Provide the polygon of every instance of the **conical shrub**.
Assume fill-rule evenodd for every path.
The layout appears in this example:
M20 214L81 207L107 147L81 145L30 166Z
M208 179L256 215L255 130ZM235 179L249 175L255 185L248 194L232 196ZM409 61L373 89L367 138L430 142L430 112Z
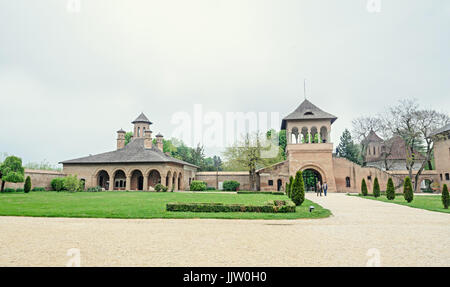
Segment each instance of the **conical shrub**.
M363 196L367 196L368 192L367 186L365 180L366 179L362 179L361 188L361 193Z
M394 184L392 178L389 178L387 183L386 194L388 200L394 200L395 198L395 189Z
M443 185L442 196L442 201L445 209L449 209L448 208L450 204L450 200L448 188L446 184Z
M414 196L413 192L412 183L410 177L407 176L405 179L404 184L404 189L403 191L405 200L409 203L412 202Z
M293 184L291 188L291 198L294 203L298 206L299 206L304 202L305 194L305 190L303 177L301 171L297 171Z
M375 177L373 188L373 196L376 198L380 196L380 188L379 184L378 179L379 178Z

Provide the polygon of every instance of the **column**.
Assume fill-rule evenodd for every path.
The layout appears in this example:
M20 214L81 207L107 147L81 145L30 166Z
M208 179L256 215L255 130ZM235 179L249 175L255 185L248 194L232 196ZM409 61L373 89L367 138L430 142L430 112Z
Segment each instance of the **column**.
M108 190L111 191L115 190L114 189L114 174L108 173L109 179L109 186Z
M128 175L126 177L126 188L124 188L128 191L132 190L131 189L131 177L132 176Z
M168 186L168 191L170 192L172 187L173 175L171 174L168 178L168 184L167 188Z
M148 184L148 176L143 176L143 191L147 191L150 190Z

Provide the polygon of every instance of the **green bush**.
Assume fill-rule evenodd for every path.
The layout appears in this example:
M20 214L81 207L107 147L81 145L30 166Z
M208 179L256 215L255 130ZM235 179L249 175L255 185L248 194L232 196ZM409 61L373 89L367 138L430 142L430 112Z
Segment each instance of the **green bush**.
M448 188L446 184L443 185L442 196L442 201L445 209L449 209L448 208L450 204L450 200Z
M404 184L404 188L403 193L405 200L409 203L413 201L414 194L413 193L412 183L410 177L407 176L405 179Z
M389 178L387 184L386 192L386 196L388 200L392 200L395 199L395 189L394 184L392 178Z
M375 177L373 188L373 196L376 198L380 196L380 188L379 184L378 179L379 178Z
M368 192L368 189L364 178L362 179L361 188L361 192L363 196L367 196Z
M207 186L207 184L205 182L197 180L195 180L191 182L190 189L192 191L205 191Z
M305 188L304 183L303 176L301 171L297 171L293 185L291 188L291 198L295 205L299 206L304 202L305 196Z
M31 190L34 191L45 191L47 190L43 187L35 187Z
M59 177L51 180L51 186L53 191L60 191L64 190L64 178L60 177Z
M30 176L27 176L26 181L25 179L24 190L25 193L29 193L31 189L31 180Z
M14 191L19 192L24 192L24 188L18 188Z
M66 177L65 177L63 182L64 184L64 189L70 192L74 192L81 191L82 189L83 184L82 181L79 180L76 175L70 175Z
M13 188L4 188L4 192L8 193L13 192L15 192L15 189Z
M215 187L208 187L207 186L206 191L215 191L216 190Z
M270 213L282 213L295 212L296 207L294 203L285 201L276 201L278 202L271 201L264 205L257 206L240 204L233 204L211 203L170 203L166 204L166 210L174 212L247 212Z
M223 184L223 190L228 191L237 191L239 189L240 183L236 181L230 180L228 181L224 181Z
M168 187L165 186L161 184L156 184L154 188L156 192L166 192L168 191Z
M101 192L102 190L103 189L99 186L95 186L97 187L93 187L87 188L87 190L85 191L90 192Z

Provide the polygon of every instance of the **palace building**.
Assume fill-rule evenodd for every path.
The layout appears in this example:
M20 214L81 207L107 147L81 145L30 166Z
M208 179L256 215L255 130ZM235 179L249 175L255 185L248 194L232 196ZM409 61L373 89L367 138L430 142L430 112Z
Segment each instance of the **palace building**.
M143 113L139 117L132 122L134 129L133 135L127 146L125 136L126 132L122 130L117 131L117 150L104 153L61 162L63 165L63 172L66 174L76 174L80 179L85 180L85 187L94 187L98 186L110 191L117 190L153 190L156 184L160 183L166 186L171 190L181 190L188 189L191 182L194 178L197 170L197 166L191 164L171 157L163 152L163 137L160 133L156 135L156 145L153 144L152 132L150 128L151 123Z
M317 182L327 183L330 192L360 192L362 179L366 181L369 191L373 190L373 180L377 177L382 190L386 185L389 177L393 178L395 185L399 187L408 171L399 169L385 170L381 165L380 154L383 148L381 139L374 133L370 133L366 140L368 145L367 166L362 166L333 154L333 144L330 139L333 123L338 119L334 115L324 111L305 99L296 109L282 120L281 129L286 130L287 144L285 161L257 170L256 175L257 179L256 184L258 190L269 191L284 191L290 176L295 177L296 171L303 171L307 190L313 190ZM249 175L248 171L232 172L198 172L198 167L189 163L171 157L163 152L163 136L159 133L154 144L150 127L152 123L142 114L132 122L134 129L130 142L126 144L125 133L122 129L117 132L117 150L62 162L64 174L75 174L84 181L86 187L99 186L106 190L153 190L156 184L160 183L169 187L169 190L188 190L192 180L202 180L212 187L220 188L225 180L235 180L241 183L240 190L250 189ZM431 182L448 182L449 178L448 157L449 149L448 126L438 134L445 134L446 138L436 144L436 168L439 168L440 178L436 170L425 170L419 179ZM402 156L400 143L395 143L396 148L390 158L399 168L399 162ZM438 158L447 155L447 158L441 162Z

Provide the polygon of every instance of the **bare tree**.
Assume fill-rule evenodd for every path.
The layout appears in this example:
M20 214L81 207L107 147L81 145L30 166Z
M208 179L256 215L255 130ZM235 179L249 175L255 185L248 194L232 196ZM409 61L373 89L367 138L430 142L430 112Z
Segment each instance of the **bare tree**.
M409 177L414 179L414 190L416 190L419 184L418 180L425 166L431 159L434 148L434 142L436 138L431 136L432 132L445 125L450 122L449 115L432 110L420 110L416 100L402 100L400 104L391 108L387 116L385 128L390 130L394 134L398 135L405 141L406 149L406 167L409 173ZM415 164L420 164L419 170L414 170ZM421 156L418 155L420 151Z

